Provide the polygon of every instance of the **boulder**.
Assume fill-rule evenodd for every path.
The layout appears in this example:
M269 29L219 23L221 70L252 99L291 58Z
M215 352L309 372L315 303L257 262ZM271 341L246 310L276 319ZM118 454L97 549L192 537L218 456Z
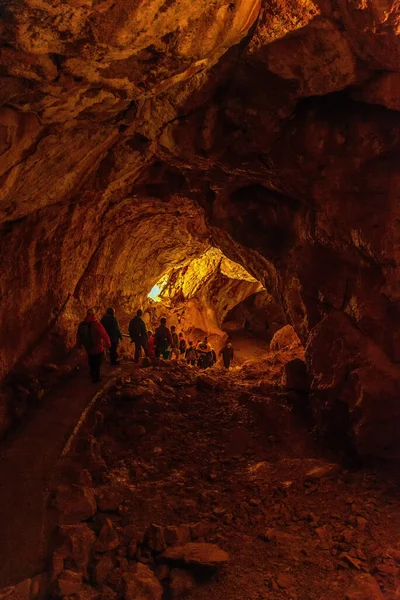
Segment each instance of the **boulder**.
M64 597L72 596L77 593L80 589L82 585L82 574L74 571L64 570L58 577L56 585L56 592L59 596Z
M331 464L327 464L315 467L308 472L305 476L305 480L315 481L327 477L333 476L337 474L340 470L340 465L333 463Z
M308 375L307 366L305 362L299 358L295 358L285 364L283 378L282 382L283 386L290 390L295 390L304 392L308 392L310 387L309 377Z
M190 572L180 569L172 569L170 575L170 591L172 598L178 598L182 597L186 595L194 588L196 584L193 576Z
M96 489L96 493L97 505L99 510L105 512L113 512L117 511L120 505L123 501L125 497L124 490L119 487L109 486L102 486Z
M153 523L151 524L146 533L145 539L148 546L152 551L157 552L163 552L167 545L164 536L164 528L160 526Z
M101 529L97 540L93 546L94 551L102 553L108 552L116 548L120 545L119 537L113 526L112 522L108 519L106 519Z
M164 535L165 541L168 546L184 545L186 543L190 541L190 529L188 525L181 525L179 526L169 526L164 529Z
M210 531L213 527L210 523L206 523L198 522L200 523L196 523L190 524L190 535L192 540L196 540L204 538L210 533Z
M384 597L381 591L377 581L369 574L364 573L357 576L354 581L350 589L346 594L346 600L384 600Z
M165 564L161 564L156 567L156 573L155 571L156 576L159 581L164 581L169 578L170 571L169 567Z
M56 538L58 544L56 556L63 560L73 561L75 568L79 571L86 573L92 546L96 539L96 537L92 530L85 524L79 524L75 525L63 525L58 528Z
M32 579L27 579L19 583L14 586L10 586L6 588L0 589L0 600L30 600L31 596Z
M270 349L273 351L286 350L302 346L300 340L291 325L286 325L286 326L278 330L274 335L270 343Z
M286 572L281 572L278 576L276 581L279 587L280 588L284 589L293 588L295 585L295 581L293 576Z
M31 600L38 600L44 597L47 590L47 587L49 583L49 577L47 573L44 572L39 574L32 578L30 597Z
M215 544L190 542L182 546L172 547L168 548L162 555L164 559L174 561L183 562L189 565L196 565L204 567L211 567L215 568L225 565L229 560L229 555Z
M108 574L111 572L114 567L113 561L109 555L105 555L99 560L94 568L94 579L96 584L99 585L103 584L107 578Z
M154 574L148 566L138 562L136 572L127 574L124 576L125 588L125 600L161 600L163 593L163 589L160 583L157 579Z
M56 490L53 505L60 513L60 520L65 523L69 523L86 520L90 518L96 513L97 505L93 488L76 485L59 485Z

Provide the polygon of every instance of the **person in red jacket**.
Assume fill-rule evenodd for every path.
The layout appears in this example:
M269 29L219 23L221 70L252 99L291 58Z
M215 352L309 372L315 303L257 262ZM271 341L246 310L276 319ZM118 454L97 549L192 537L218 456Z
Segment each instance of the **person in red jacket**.
M153 331L148 331L148 351L150 359L155 357L155 338L153 333L151 332Z
M93 383L100 381L100 372L103 355L106 348L110 348L111 344L110 339L104 327L97 319L93 309L88 309L86 318L79 324L77 335L77 347L80 348L84 347L87 353L90 373Z

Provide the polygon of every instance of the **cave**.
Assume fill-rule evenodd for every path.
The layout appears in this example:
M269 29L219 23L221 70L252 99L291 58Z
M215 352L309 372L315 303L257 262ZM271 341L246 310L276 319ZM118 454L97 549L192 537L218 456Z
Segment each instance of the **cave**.
M6 540L1 556L0 589L11 599L65 598L110 600L239 597L282 599L391 600L398 597L399 552L396 540L400 417L399 200L400 116L399 3L394 0L292 0L0 0L0 392L0 445L3 459L0 537ZM206 336L218 355L231 342L236 356L229 370L218 363L204 372L184 362L142 358L136 366L127 333L129 322L140 308L148 331L157 328L162 317L194 344ZM90 308L100 317L113 306L123 334L118 369L103 364L103 380L97 387L89 384L85 353L76 349L77 327ZM249 559L235 588L231 567ZM328 506L337 517L335 522L323 512ZM154 510L148 507L152 484ZM384 525L392 519L392 535Z

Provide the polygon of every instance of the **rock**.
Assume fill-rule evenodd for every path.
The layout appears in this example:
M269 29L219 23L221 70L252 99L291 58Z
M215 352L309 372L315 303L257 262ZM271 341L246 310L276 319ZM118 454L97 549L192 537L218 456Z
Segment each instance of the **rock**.
M205 374L202 374L196 377L196 385L197 389L206 391L215 389L220 387L220 382L215 378L209 375Z
M400 550L398 549L391 549L389 552L390 556L397 562L400 562Z
M353 584L350 589L346 594L346 600L385 600L383 595L380 589L377 581L369 574L359 574L355 579Z
M316 467L309 471L305 476L305 480L315 481L323 478L332 476L337 474L340 470L340 465L336 464L328 464Z
M30 595L31 600L39 600L40 598L44 598L45 593L46 593L49 582L49 578L48 573L44 572L39 574L32 578L32 581Z
M277 583L279 587L284 589L291 588L295 586L295 580L293 576L288 573L284 572L283 572L278 575L277 579Z
M360 560L352 556L348 553L344 553L340 554L339 558L350 566L358 570L361 568L362 564Z
M179 545L183 545L189 541L191 536L190 535L190 529L188 525L181 525L179 526L169 526L164 529L164 533L165 543L169 546Z
M6 588L0 589L0 600L31 600L31 593L32 579L26 579L19 583L14 586L10 586Z
M102 588L100 594L100 600L117 600L118 596L117 592L115 591L111 588L107 586L102 586Z
M229 561L229 555L215 544L190 542L182 546L170 547L164 552L162 556L164 559L174 561L182 561L189 565L196 565L206 567L219 567L225 564Z
M161 600L163 593L163 588L149 567L141 563L138 563L136 573L124 576L125 582L125 600Z
M193 575L189 572L184 570L178 569L172 569L170 576L170 585L169 587L172 598L178 598L182 597L186 595L194 588L196 584Z
M106 580L108 575L112 570L114 568L114 564L112 559L109 555L105 555L97 562L94 568L94 574L95 584L99 585L103 584Z
M395 577L397 577L399 570L397 567L392 564L384 563L379 563L375 566L380 573L384 573L386 575L391 575Z
M59 485L56 490L53 505L60 513L60 518L63 522L68 523L79 521L87 520L95 514L97 508L95 496L94 492L92 488L75 485L68 486L66 485Z
M193 541L200 539L204 539L210 532L212 526L208 523L193 523L195 524L190 524L190 536Z
M136 555L138 547L137 546L137 541L134 539L133 539L129 542L128 547L128 555L130 558L134 558Z
M155 552L163 552L166 547L166 542L164 536L164 528L160 526L153 523L148 529L146 533L145 540L149 548Z
M278 330L274 335L270 343L270 349L274 351L287 350L293 347L300 347L301 343L291 324L286 326Z
M79 590L79 591L74 594L71 598L74 600L99 600L100 595L98 590L89 585L83 584Z
M295 390L299 391L308 392L310 387L309 377L306 364L303 360L296 358L286 363L284 367L284 374L282 382L283 386L290 390Z
M59 596L64 597L72 596L80 591L82 584L82 574L74 571L65 570L58 576L56 588Z
M96 537L92 530L85 524L79 524L75 525L63 525L59 527L56 534L57 550L56 556L62 561L65 559L72 563L79 572L86 573L92 546L96 539Z
M58 552L53 552L51 559L50 582L54 583L59 575L64 569L64 558L65 558L63 554Z
M98 538L94 544L93 549L97 552L103 553L108 552L116 548L120 545L119 537L113 526L112 522L108 519L106 519L100 531Z
M368 520L363 517L357 517L357 528L361 531L365 531L366 528L368 524Z
M170 571L169 567L165 564L161 564L157 566L155 573L158 580L161 581L168 579L170 572Z
M107 486L103 486L96 489L96 493L97 505L99 510L105 512L113 512L117 511L120 505L125 499L125 495L124 491L119 487Z

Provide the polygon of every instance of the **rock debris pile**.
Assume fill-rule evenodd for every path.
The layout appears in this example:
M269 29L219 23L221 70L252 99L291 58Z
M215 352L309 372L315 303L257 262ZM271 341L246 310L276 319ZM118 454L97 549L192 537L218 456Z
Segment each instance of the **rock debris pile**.
M49 597L82 600L156 600L185 597L194 600L240 600L395 600L400 563L398 496L394 482L364 469L349 472L330 455L323 456L301 409L290 402L291 397L281 385L270 386L270 394L264 394L264 410L257 394L268 376L278 381L283 367L265 363L261 368L255 364L228 372L216 369L205 374L179 363L135 370L124 376L105 394L76 442L71 455L60 462L57 480L49 500L49 516L58 518L53 544L50 570L43 588Z

